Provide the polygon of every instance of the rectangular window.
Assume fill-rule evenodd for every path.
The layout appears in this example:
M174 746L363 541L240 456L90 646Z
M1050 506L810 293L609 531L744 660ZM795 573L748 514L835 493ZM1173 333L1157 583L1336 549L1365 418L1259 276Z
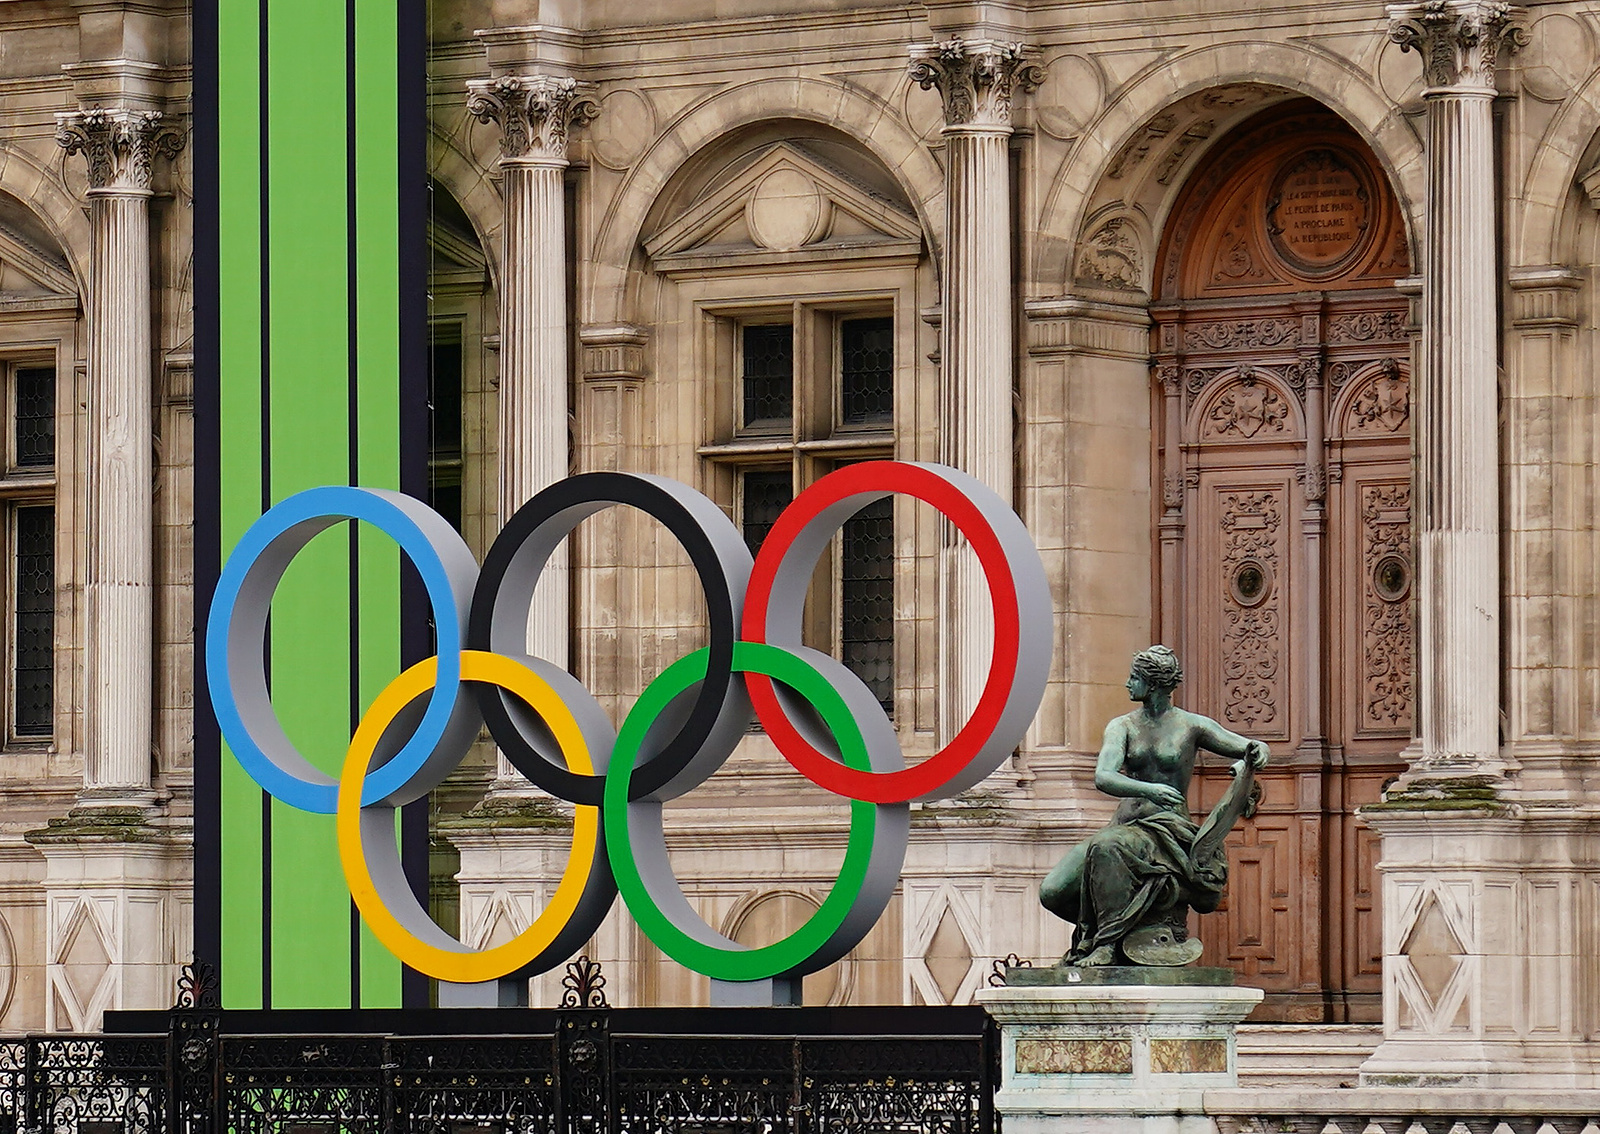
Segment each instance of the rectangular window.
M718 360L715 441L700 448L701 456L731 472L733 515L752 554L757 554L777 519L799 491L842 464L894 457L895 319L883 297L829 298L824 302L787 304L793 316L781 322L776 299L754 300L747 309L714 314L708 342L714 343ZM807 582L802 638L808 645L832 653L863 681L888 714L893 714L895 699L895 547L892 500L875 501L845 523Z
M787 470L779 471L753 471L745 473L742 478L741 530L752 555L756 553L779 515L793 498L791 473Z
M746 325L742 332L742 379L743 425L749 427L789 425L793 418L794 394L794 336L792 323Z
M891 423L893 411L893 350L894 328L892 317L843 320L840 325L841 386L841 422L851 425Z
M55 372L53 368L25 367L14 371L14 410L13 463L17 468L53 468L55 456Z
M870 688L886 711L892 715L894 695L894 560L893 499L886 497L868 505L844 524L840 584L840 623L841 661Z
M54 507L50 504L19 504L13 508L14 579L13 734L20 738L47 738L53 730L54 536Z

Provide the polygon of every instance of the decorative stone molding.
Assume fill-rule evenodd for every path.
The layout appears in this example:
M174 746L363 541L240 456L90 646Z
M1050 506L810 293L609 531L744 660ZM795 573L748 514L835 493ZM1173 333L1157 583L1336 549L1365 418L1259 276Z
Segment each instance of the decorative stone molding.
M942 98L946 126L989 127L1005 133L1011 129L1013 94L1035 90L1044 80L1044 69L1032 61L1036 49L1017 43L1004 43L985 39L966 41L958 37L940 43L916 45L911 48L910 78L925 90L937 87Z
M532 75L468 81L467 112L483 123L496 122L501 128L502 163L564 163L567 159L570 133L598 116L598 104L592 95L593 85L568 77Z
M1512 305L1512 325L1518 329L1538 327L1578 327L1580 319L1580 298L1583 276L1571 268L1553 266L1512 269L1509 274Z
M649 337L645 328L631 324L599 325L590 324L581 327L579 336L583 349L583 376L589 380L620 379L640 380L646 376L646 350Z
M1395 4L1388 7L1390 37L1404 52L1415 49L1422 58L1425 78L1430 87L1494 93L1496 63L1502 44L1514 51L1528 43L1527 29L1519 22L1523 9L1497 0L1426 0L1422 3Z
M185 134L176 121L158 112L116 108L108 109L96 106L87 110L57 114L56 142L71 155L82 152L87 160L91 193L148 194L151 189L154 158L158 155L172 159L183 149Z
M1068 297L1057 299L1027 301L1024 306L1027 319L1027 350L1033 356L1081 354L1141 361L1147 357L1150 320L1147 309L1142 306L1124 305Z

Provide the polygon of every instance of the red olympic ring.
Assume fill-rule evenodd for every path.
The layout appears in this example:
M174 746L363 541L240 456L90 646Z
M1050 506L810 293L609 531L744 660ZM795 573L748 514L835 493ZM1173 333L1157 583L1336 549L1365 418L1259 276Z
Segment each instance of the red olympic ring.
M992 524L971 497L930 467L895 461L874 461L849 465L829 474L799 494L778 517L757 553L746 593L741 638L788 648L800 646L798 625L772 628L770 608L779 576L795 555L806 550L800 537L829 510L828 536L860 507L889 494L903 494L922 500L944 514L966 537L983 570L990 591L994 620L994 649L987 681L970 718L945 747L916 765L888 774L854 769L816 749L791 722L769 677L749 671L744 676L758 720L789 763L809 780L838 795L880 805L939 796L948 783L966 769L999 726L1015 684L1020 653L1021 622L1016 579L1004 547ZM808 577L821 546L801 566Z

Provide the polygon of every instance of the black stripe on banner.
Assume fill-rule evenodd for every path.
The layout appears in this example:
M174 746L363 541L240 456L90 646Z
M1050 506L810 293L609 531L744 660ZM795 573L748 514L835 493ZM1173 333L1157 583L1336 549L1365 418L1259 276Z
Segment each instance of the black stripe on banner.
M356 28L357 13L355 0L345 0L346 123L347 295L347 482L353 487L360 483L359 448L360 406L358 256L357 203ZM359 725L361 715L360 676L360 550L359 525L352 521L347 525L348 551L348 681L349 723L352 736ZM360 915L352 897L350 904L349 967L350 981L350 1008L361 1008Z
M198 0L193 9L194 96L193 100L195 249L194 256L195 309L194 408L194 610L208 612L221 566L220 321L215 299L219 294L219 78L219 0ZM194 645L193 756L194 823L194 960L218 967L221 959L221 738L209 701L203 633L197 621Z
M428 493L428 379L427 272L427 0L396 0L397 54L399 318L399 417L400 491L426 501ZM429 908L429 803L426 797L401 809L401 851L403 868L412 889L425 909ZM432 654L425 592L414 570L401 570L401 650L403 669ZM430 1006L430 982L424 974L402 967L402 1004L410 1009Z
M266 0L258 4L258 58L260 193L260 345L261 356L260 403L261 427L261 509L263 513L271 507L271 358L270 233L271 223L269 181L270 159L269 136L269 23ZM272 923L273 901L272 874L272 820L271 797L262 791L262 1008L272 1007ZM267 660L269 691L271 678L270 621L266 638L269 644Z

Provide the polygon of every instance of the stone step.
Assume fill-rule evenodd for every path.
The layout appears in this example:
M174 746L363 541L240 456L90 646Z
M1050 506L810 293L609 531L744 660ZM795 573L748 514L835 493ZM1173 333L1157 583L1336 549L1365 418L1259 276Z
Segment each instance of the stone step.
M1295 1087L1307 1090L1356 1086L1360 1065L1382 1041L1382 1026L1372 1025L1240 1024L1236 1030L1240 1087Z

